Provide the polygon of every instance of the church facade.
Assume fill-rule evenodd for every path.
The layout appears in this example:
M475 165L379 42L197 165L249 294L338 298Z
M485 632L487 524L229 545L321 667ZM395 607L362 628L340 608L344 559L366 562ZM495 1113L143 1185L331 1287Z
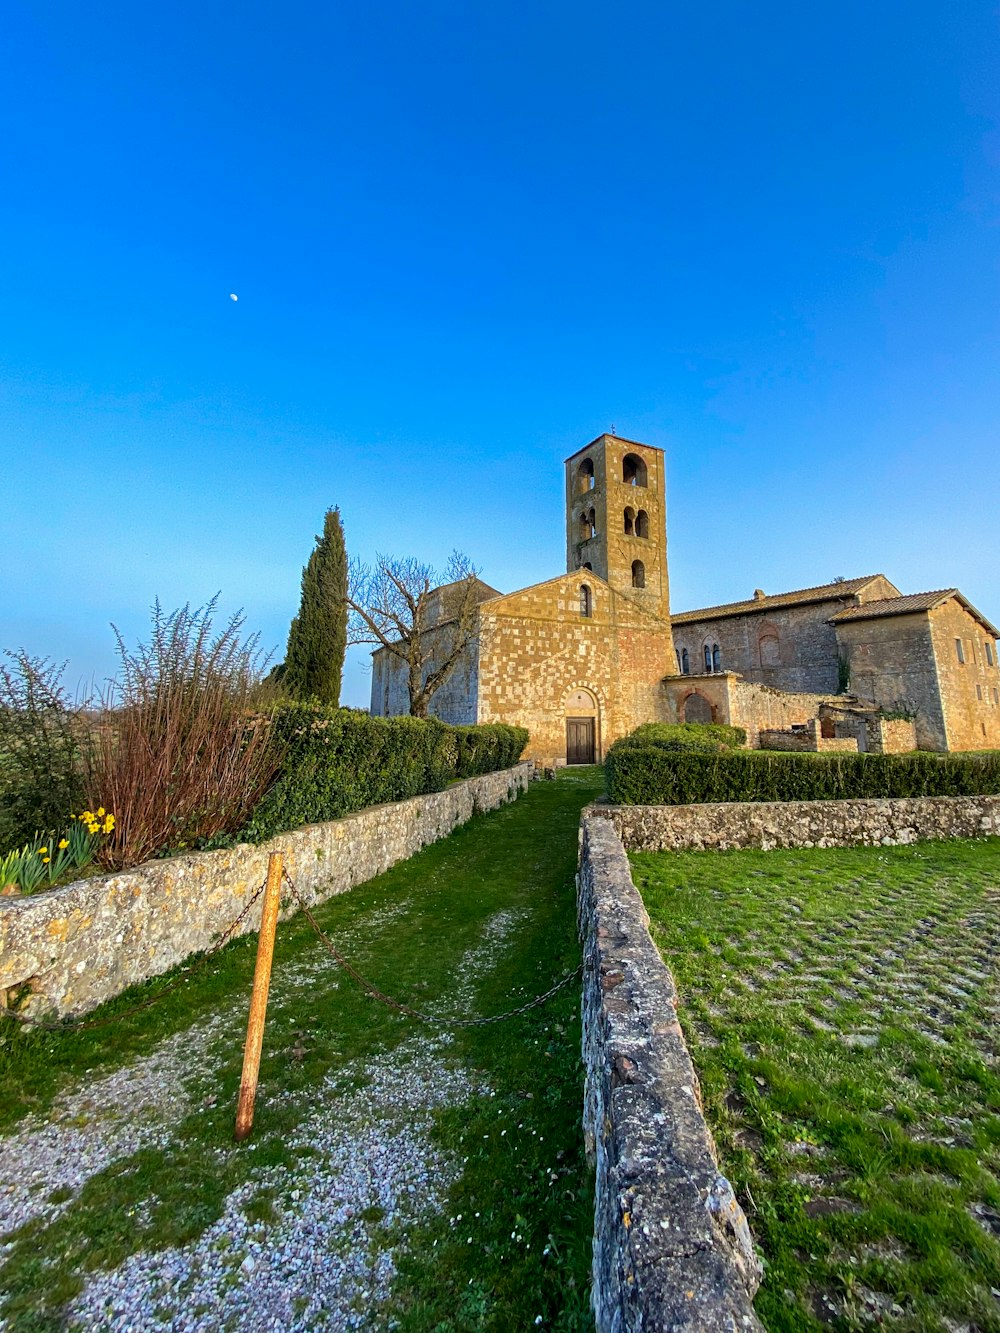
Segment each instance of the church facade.
M544 764L600 762L612 742L648 721L718 721L746 727L749 743L789 749L1000 749L1000 672L996 652L997 630L955 589L905 596L881 574L768 597L759 589L746 601L670 616L667 554L664 455L659 449L605 433L565 461L566 574L506 595L479 583L477 635L431 702L430 713L452 723L502 721L526 727L531 737L526 756ZM407 693L397 659L384 648L373 653L372 713L406 713ZM428 633L447 637L446 616Z

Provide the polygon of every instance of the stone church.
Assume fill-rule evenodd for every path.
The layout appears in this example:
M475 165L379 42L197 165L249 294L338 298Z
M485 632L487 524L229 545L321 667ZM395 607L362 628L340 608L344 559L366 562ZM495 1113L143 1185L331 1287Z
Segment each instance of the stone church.
M670 613L666 532L664 454L658 449L605 433L565 461L566 574L507 594L477 583L478 621L475 637L431 702L430 713L450 723L505 722L526 727L531 737L525 756L547 764L600 762L609 745L645 721L713 721L743 726L751 745L792 750L1000 749L1000 674L995 643L1000 634L956 588L905 595L881 574L775 595L758 589L746 600L674 615ZM406 685L397 659L384 648L373 653L372 714L388 715L408 712ZM429 634L448 639L448 588L440 589Z

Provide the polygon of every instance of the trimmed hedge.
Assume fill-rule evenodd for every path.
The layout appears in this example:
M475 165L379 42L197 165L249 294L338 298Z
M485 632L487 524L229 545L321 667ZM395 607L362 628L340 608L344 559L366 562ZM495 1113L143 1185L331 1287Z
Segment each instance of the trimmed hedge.
M497 723L455 728L432 718L374 717L362 711L311 704L290 703L279 706L272 720L275 736L284 753L282 769L240 836L255 842L303 825L328 821L364 807L440 790L453 780L510 767L518 761L530 734L524 729Z
M621 804L688 804L712 802L747 802L1000 794L1000 753L979 756L920 752L908 754L808 754L735 751L724 754L675 753L659 745L624 739L611 746L605 764L610 801Z
M715 753L745 746L748 733L742 728L720 724L706 724L692 723L672 724L659 722L642 724L625 738L628 742L654 743L668 750L708 753Z

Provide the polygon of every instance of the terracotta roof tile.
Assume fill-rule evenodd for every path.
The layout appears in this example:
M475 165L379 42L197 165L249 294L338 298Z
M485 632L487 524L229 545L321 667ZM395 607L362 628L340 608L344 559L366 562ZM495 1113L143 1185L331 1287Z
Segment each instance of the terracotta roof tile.
M968 600L958 589L953 588L913 594L875 601L854 607L847 607L830 617L830 623L836 624L850 621L929 611L951 598L956 598L969 614L977 620L993 639L1000 638L1000 633Z
M690 611L670 616L673 624L681 624L778 608L838 599L853 596L876 579L885 576L875 575L854 578L800 590Z
M830 617L831 624L854 620L873 618L930 610L941 602L957 594L957 589L951 588L884 599L845 608Z

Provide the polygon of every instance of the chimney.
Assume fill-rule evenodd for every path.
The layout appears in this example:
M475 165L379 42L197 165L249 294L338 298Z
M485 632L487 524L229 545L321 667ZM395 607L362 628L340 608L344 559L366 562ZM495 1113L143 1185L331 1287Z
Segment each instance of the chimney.
M754 590L754 594L753 596L755 601L761 601L765 599L766 595L763 589L759 588Z

